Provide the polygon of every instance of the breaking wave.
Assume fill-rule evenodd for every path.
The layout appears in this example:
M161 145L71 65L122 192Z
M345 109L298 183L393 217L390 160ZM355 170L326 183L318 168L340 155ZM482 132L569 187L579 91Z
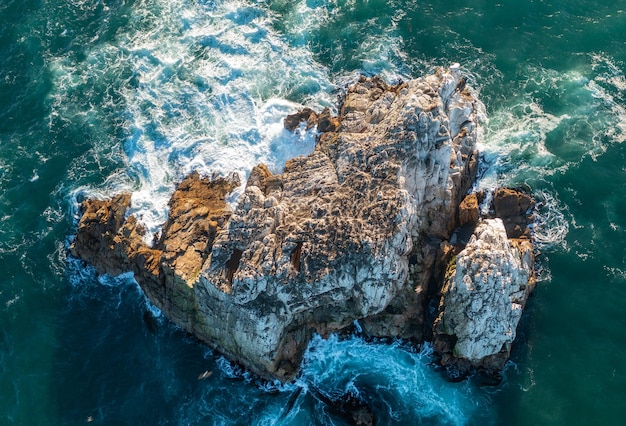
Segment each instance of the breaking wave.
M55 79L55 91L52 98L54 120L77 123L89 127L97 142L90 153L105 162L123 163L124 169L111 175L105 186L107 192L133 189L133 211L152 231L165 220L167 201L175 183L192 170L205 174L238 172L244 177L254 165L264 161L273 171L280 171L286 159L310 152L314 145L314 134L303 132L294 135L283 130L282 118L300 107L302 102L314 107L333 106L331 95L334 87L329 81L325 69L317 65L306 48L294 47L274 31L272 14L260 5L243 1L214 2L170 1L153 0L129 11L129 30L108 41L95 43L82 62L76 63L73 56L60 56L51 65ZM97 195L93 189L82 187L80 191ZM118 140L105 140L110 133L118 135ZM77 99L78 93L84 93L84 99Z
M623 142L626 138L626 110L623 106L626 81L624 74L609 58L596 54L590 55L586 66L563 73L534 64L526 64L519 72L520 87L512 90L512 98L500 105L496 110L488 112L489 120L486 124L485 137L481 146L486 164L477 187L481 189L490 189L503 185L516 186L521 185L530 187L539 202L535 239L544 248L551 246L566 247L566 238L572 219L557 195L558 190L549 182L552 176L562 174L576 167L586 158L597 159L611 144Z

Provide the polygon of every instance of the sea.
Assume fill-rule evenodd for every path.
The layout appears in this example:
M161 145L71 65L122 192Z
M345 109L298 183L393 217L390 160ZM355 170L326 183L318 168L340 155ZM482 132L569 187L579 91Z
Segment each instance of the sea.
M348 393L361 397L373 409L377 425L621 425L626 419L626 140L626 0L445 0L0 0L0 425L348 425L351 421L327 403L327 398ZM131 275L97 277L93 269L67 255L83 199L133 191L133 212L151 230L157 230L167 216L167 201L177 182L188 172L247 175L261 161L279 173L287 159L310 152L315 145L315 131L285 132L281 119L305 106L336 111L338 95L361 75L379 75L391 83L417 77L457 62L486 108L480 145L484 164L475 189L491 189L499 185L524 186L538 201L534 234L537 244L538 283L517 331L516 344L498 385L472 377L459 382L448 381L438 368L429 343L418 347L402 341L376 342L359 336L314 338L307 350L300 375L290 384L263 382L177 328L147 301Z

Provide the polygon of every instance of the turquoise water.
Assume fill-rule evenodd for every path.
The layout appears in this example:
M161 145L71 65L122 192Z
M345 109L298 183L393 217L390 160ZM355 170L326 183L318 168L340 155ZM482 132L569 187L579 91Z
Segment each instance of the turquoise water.
M622 424L626 414L626 237L626 2L503 0L496 4L481 1L321 0L295 1L191 0L0 0L0 271L0 424L346 424L317 400L312 389L330 394L357 389L376 411L380 424L555 425ZM191 170L246 173L261 160L278 172L286 159L312 150L313 134L285 135L280 119L305 104L316 108L334 105L338 89L362 73L377 73L394 82L459 61L486 106L488 118L482 144L488 166L479 185L528 184L542 202L536 232L542 255L539 283L520 326L518 342L500 386L482 386L477 380L447 383L433 367L429 348L368 344L356 337L345 341L316 339L309 348L301 378L286 386L261 384L181 332L161 316L148 328L143 313L151 309L130 277L97 278L93 272L65 255L76 224L76 208L82 197L132 189L134 209L148 227L156 229L165 216L165 204L176 180ZM207 380L196 379L206 370L214 372Z

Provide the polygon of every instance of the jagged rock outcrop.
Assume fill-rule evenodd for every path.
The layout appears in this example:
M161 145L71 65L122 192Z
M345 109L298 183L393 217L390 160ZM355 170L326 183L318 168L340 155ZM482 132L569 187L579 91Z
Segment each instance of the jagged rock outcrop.
M301 123L305 123L305 128L309 129L317 125L318 119L318 114L310 108L305 108L300 111L294 114L288 115L283 121L284 126L286 130L292 131L296 129Z
M459 225L462 226L476 224L478 220L479 216L479 205L478 198L476 193L473 193L466 196L463 200L459 206Z
M531 212L534 206L534 200L528 195L515 189L509 188L498 188L495 192L493 198L493 206L495 217L503 218L503 223L509 238L530 238L530 233L529 225L533 223L534 217Z
M529 238L529 219L533 218L530 212L534 204L531 197L519 191L506 188L500 188L495 191L492 212L495 218L484 218L479 220L466 246L454 257L449 256L439 307L439 313L434 324L434 346L436 351L442 355L442 364L453 368L456 374L465 374L475 367L494 375L501 371L509 356L523 310L535 284L533 247ZM470 211L474 211L474 197L468 196L464 202Z
M210 254L216 234L222 229L232 213L227 206L225 197L240 184L237 174L228 178L214 177L201 177L196 173L191 173L179 184L169 203L169 217L162 229L160 237L150 246L144 242L145 231L134 216L124 218L131 201L131 194L122 193L109 200L86 199L81 206L82 215L75 238L70 249L72 255L83 259L95 267L98 273L116 275L125 272L132 271L146 295L176 323L193 334L197 313L193 305L194 296L188 284L196 280L204 263Z
M362 78L347 90L338 117L306 111L289 119L284 125L294 129L301 121L322 131L312 154L288 161L282 174L273 174L263 164L252 169L244 191L234 212L227 211L225 197L238 183L234 179L187 177L177 188L170 203L169 219L152 247L143 242L143 231L134 218L123 219L130 197L123 195L109 201L86 200L72 253L95 265L98 271L116 274L130 269L150 299L181 327L259 375L284 380L293 377L312 333L326 334L350 326L356 319L368 335L422 340L426 301L439 248L457 226L459 203L475 179L477 159L475 149L482 106L469 89L456 67L391 87L378 78Z

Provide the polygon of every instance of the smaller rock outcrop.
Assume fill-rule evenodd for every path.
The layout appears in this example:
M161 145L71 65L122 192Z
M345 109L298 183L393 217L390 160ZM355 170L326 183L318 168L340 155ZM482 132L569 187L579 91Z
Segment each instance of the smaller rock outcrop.
M240 184L237 174L226 177L202 177L195 171L180 182L169 203L169 216L160 233L151 246L144 241L145 231L134 216L125 217L131 202L131 193L121 193L108 200L88 199L81 203L82 214L75 238L70 248L71 254L86 261L93 266L99 274L117 275L131 271L147 296L175 322L191 330L195 327L194 308L187 302L189 287L186 283L197 280L201 267L210 255L216 234L222 229L232 214L225 201L226 196ZM172 308L180 304L184 307L179 309Z
M478 198L476 193L473 193L466 196L463 200L459 206L459 225L464 226L469 224L472 225L477 223L479 216L479 207Z
M318 116L316 112L309 108L304 108L296 113L288 115L283 122L285 129L292 131L296 129L301 123L306 123L306 129L309 129L317 125L318 120Z
M453 368L455 373L463 375L476 367L490 374L495 374L501 371L509 357L512 344L516 336L516 330L527 300L535 285L533 248L529 236L528 220L533 216L529 213L534 203L531 197L517 190L503 188L495 191L494 210L499 217L479 220L466 246L455 256L448 261L439 307L439 314L434 323L434 349L442 355L441 364ZM459 216L466 223L472 223L478 212L477 198L469 195L461 205Z
M522 237L526 238L530 237L530 231L528 226L535 220L531 212L535 204L533 199L528 195L520 191L509 188L500 188L495 191L493 201L493 205L496 217L502 218L507 234L509 238L518 238Z
M121 193L108 200L88 199L84 201L81 206L82 217L75 237L71 247L72 255L82 259L94 266L99 274L108 273L112 275L117 275L128 270L129 265L128 261L121 261L122 253L114 249L117 244L117 233L123 226L125 219L125 213L131 201L131 193Z

